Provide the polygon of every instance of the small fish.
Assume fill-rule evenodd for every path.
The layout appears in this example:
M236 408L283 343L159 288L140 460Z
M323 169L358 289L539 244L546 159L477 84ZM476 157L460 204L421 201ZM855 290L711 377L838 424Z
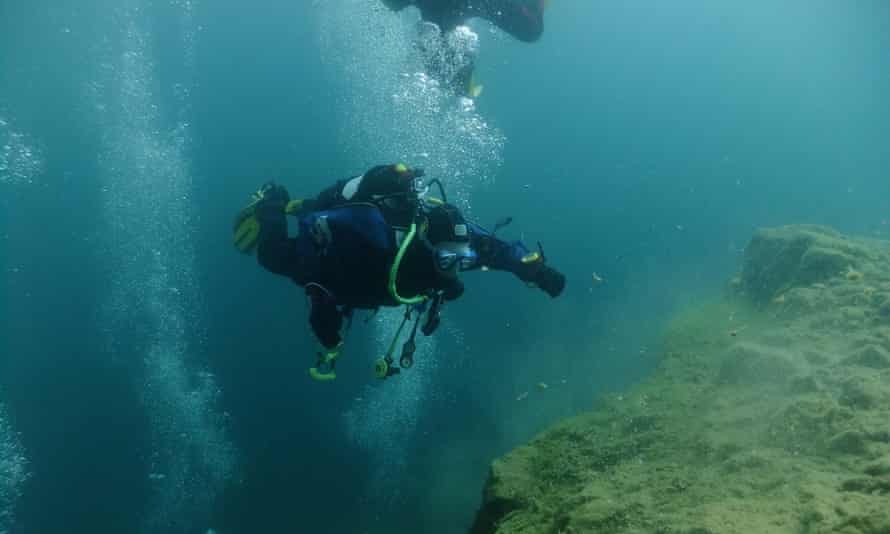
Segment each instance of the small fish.
M549 388L549 386L547 383L543 382L540 382L535 386L539 389L537 390L543 391Z
M516 397L516 401L520 401L524 400L529 396L529 392L527 391L522 393Z
M592 274L592 282L593 286L597 286L603 283L605 281L604 280L598 273L594 272Z

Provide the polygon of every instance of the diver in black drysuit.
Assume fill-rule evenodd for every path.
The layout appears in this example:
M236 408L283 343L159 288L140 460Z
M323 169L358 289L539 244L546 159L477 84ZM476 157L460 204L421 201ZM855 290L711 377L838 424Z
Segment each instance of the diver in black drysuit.
M255 209L260 228L257 247L258 262L267 270L288 277L304 288L311 304L310 325L322 345L330 350L340 345L343 320L355 309L370 309L399 305L387 284L404 229L417 218L417 195L412 193L419 180L416 172L402 165L376 166L361 176L339 181L316 198L302 201L298 212L299 234L293 238L288 237L285 209L292 214L290 199L285 187L269 184ZM462 295L464 288L458 275L460 271L484 268L513 272L520 280L540 288L553 297L560 295L565 285L565 277L546 263L543 254L531 252L520 242L506 243L479 226L465 220L457 208L448 203L438 203L421 210L426 229L410 244L398 269L396 284L400 296L431 295L438 291L445 300L453 300Z
M457 94L472 97L477 95L473 81L475 65L476 46L467 44L456 34L455 30L466 23L471 18L478 17L489 21L522 42L533 42L539 40L545 27L543 17L545 0L383 0L384 5L397 12L409 6L415 6L420 10L423 21L434 24L436 37L430 38L428 32L421 32L417 45L423 56L427 72ZM479 39L472 33L473 41Z
M420 10L423 20L437 24L444 33L464 24L468 19L478 17L489 21L522 42L534 42L540 38L544 30L543 15L545 2L541 0L383 0L384 4L392 10L399 11L409 6L415 6Z

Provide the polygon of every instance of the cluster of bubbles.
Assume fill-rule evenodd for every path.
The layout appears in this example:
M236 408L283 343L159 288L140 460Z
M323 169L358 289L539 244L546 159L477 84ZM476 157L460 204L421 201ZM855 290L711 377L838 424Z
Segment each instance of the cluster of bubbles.
M235 451L224 430L227 424L226 415L214 409L220 401L220 390L213 375L208 372L193 373L182 359L183 347L171 346L161 342L153 346L146 357L147 375L144 392L145 402L151 407L150 418L154 445L150 462L149 478L154 484L153 512L145 519L143 532L192 532L208 524L214 502L220 490L231 476L235 458Z
M195 71L195 53L198 34L203 28L195 23L196 0L170 0L170 4L174 7L178 15L177 21L178 33L180 37L183 71L186 76L191 76ZM187 124L192 111L191 102L191 95L194 82L191 78L174 83L174 92L179 110L181 122Z
M7 119L0 117L0 184L19 185L33 183L34 179L43 171L43 159L40 151L33 146L25 135L14 130Z
M439 83L456 89L465 91L470 88L460 86L468 82L463 74L473 67L479 52L479 40L478 35L466 26L460 26L443 34L441 28L435 23L423 21L417 24L417 36L414 45L414 49L428 73L432 73Z
M17 435L10 426L6 418L2 405L0 405L0 534L7 534L12 527L14 519L14 507L21 494L23 484L29 479L28 463Z
M162 126L156 96L152 91L155 77L148 32L143 29L145 14L135 0L119 8L115 14L122 32L122 51L106 55L99 77L88 89L97 98L95 107L104 136L104 150L99 159L105 180L105 208L109 231L107 241L111 286L105 312L112 354L130 356L133 348L127 345L134 317L142 317L141 336L148 340L142 352L144 367L143 399L151 423L152 451L149 463L153 499L143 525L144 532L192 532L208 524L213 502L234 469L235 450L227 436L225 416L217 410L220 392L215 380L191 354L195 336L200 337L200 298L194 273L195 253L190 229L194 227L191 194L192 180L188 161L189 125L181 121L170 127Z
M377 452L378 456L373 463L372 483L378 487L370 488L370 494L384 496L391 500L390 504L398 504L402 497L398 492L398 481L405 465L404 460L416 431L421 413L421 403L426 397L437 368L435 337L418 337L414 366L389 379L383 389L378 384L366 386L360 398L344 415L346 433L350 440L364 450ZM402 318L399 313L379 314L375 321L375 347L388 347L395 335ZM398 361L400 346L393 357ZM382 352L374 356L382 356Z
M428 177L441 179L447 187L448 200L469 213L471 192L477 187L491 184L501 164L505 136L479 114L472 99L457 95L446 82L475 58L479 38L467 28L448 33L444 42L437 26L419 21L415 13L407 11L398 16L382 6L381 0L345 0L327 3L318 14L322 59L331 67L335 86L339 88L343 150L357 166L399 161L426 169ZM368 492L377 504L398 505L404 496L399 495L405 465L403 459L414 441L425 401L448 396L436 392L432 382L437 366L435 337L419 339L415 367L380 385L369 386L343 418L349 439L373 456L375 469ZM377 352L381 355L390 344L401 320L400 312L382 313L375 323ZM429 65L436 65L436 73L427 72Z
M472 99L455 95L451 88L442 85L443 72L460 69L475 55L476 35L465 28L451 33L445 38L452 46L443 46L436 27L411 18L414 14L407 11L397 17L377 0L344 0L328 4L318 13L323 59L335 70L331 74L344 89L340 102L343 150L358 164L373 164L390 161L403 161L409 165L425 168L429 176L442 179L447 185L451 200L465 210L470 208L470 193L477 186L490 184L501 163L505 136L479 114ZM426 71L432 54L443 64L435 77ZM446 54L443 50L463 50L462 54Z

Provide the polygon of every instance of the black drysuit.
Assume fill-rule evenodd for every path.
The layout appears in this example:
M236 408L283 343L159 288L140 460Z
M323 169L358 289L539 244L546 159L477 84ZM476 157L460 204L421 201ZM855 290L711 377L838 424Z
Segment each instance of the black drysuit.
M343 318L356 308L365 309L399 305L389 291L388 280L399 246L399 233L395 228L406 228L415 217L409 199L410 182L390 166L378 166L362 176L340 181L324 191L315 199L305 201L299 216L299 235L288 238L286 217L281 206L257 205L257 215L261 228L257 250L258 262L269 271L286 276L305 289L311 303L310 322L314 332L324 346L331 348L339 344ZM407 297L441 291L446 300L453 300L463 294L463 286L455 272L443 272L437 268L437 242L444 241L452 234L453 223L464 225L467 249L471 254L460 270L483 268L511 271L522 280L540 287L553 297L560 295L565 283L564 276L542 262L522 261L529 251L521 242L506 243L479 226L463 220L458 210L449 204L441 208L433 208L427 216L429 227L424 236L416 238L408 248L399 268L396 283L400 295ZM441 216L447 209L451 216Z

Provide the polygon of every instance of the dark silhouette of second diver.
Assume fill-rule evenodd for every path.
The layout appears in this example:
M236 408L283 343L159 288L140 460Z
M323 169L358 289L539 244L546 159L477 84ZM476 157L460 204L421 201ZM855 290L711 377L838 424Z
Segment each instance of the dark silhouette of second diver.
M418 49L421 53L428 73L441 83L459 95L473 98L479 96L482 88L474 82L475 59L478 54L478 36L464 25L472 18L482 18L492 23L518 40L525 42L535 42L541 38L544 28L543 14L549 0L382 0L385 5L396 12L411 6L418 8L422 19L418 32Z

